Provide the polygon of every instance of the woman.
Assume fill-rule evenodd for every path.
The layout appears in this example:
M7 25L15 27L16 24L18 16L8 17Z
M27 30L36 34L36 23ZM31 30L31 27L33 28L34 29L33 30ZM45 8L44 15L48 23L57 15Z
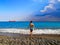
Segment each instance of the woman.
M32 21L30 21L30 35L32 36L33 29L34 27L34 23L33 25Z

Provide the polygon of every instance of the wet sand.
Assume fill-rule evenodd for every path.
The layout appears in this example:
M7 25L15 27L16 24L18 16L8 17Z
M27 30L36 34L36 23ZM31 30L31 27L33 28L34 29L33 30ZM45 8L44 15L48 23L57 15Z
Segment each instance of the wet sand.
M29 36L31 35L25 34L27 35L21 34L12 34L15 36L2 35L0 35L0 45L60 45L60 35L54 34L40 34L38 35L36 34L31 37Z

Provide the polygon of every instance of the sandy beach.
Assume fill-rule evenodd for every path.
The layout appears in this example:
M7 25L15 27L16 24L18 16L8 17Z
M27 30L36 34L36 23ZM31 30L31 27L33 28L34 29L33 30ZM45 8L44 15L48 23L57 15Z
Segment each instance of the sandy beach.
M8 33L4 35L0 35L0 45L60 45L60 35L57 34L40 34L38 35L38 34L33 35L33 37L30 37L30 35L29 34L26 34L24 35L24 34L17 34L17 33L13 33L13 35L12 35L12 33L10 34L10 33ZM7 34L10 34L10 36L8 35ZM11 36L12 35L12 36ZM14 35L14 36L13 36Z
M33 36L31 37L29 33L31 32L27 29L0 29L0 45L60 45L60 29L55 30L57 29L54 30L50 29L45 29L41 30L43 29L35 30L33 32Z

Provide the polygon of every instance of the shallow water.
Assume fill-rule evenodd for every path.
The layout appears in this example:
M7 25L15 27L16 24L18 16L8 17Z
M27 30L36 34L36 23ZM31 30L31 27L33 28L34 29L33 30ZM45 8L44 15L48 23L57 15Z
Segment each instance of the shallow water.
M60 29L53 29L55 30L51 29L35 29L34 31L33 29L33 34L60 34ZM30 30L28 29L19 29L9 28L11 29L7 28L9 29L0 29L0 32L4 32L13 33L26 34L30 34Z

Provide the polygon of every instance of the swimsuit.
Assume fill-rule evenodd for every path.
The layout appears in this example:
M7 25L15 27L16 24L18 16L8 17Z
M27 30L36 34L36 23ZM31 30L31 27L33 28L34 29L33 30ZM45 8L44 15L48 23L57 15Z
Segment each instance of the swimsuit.
M30 29L31 33L33 31L33 27L31 27Z
M31 23L30 28L30 32L34 31L33 30L33 25L34 27L33 23Z

